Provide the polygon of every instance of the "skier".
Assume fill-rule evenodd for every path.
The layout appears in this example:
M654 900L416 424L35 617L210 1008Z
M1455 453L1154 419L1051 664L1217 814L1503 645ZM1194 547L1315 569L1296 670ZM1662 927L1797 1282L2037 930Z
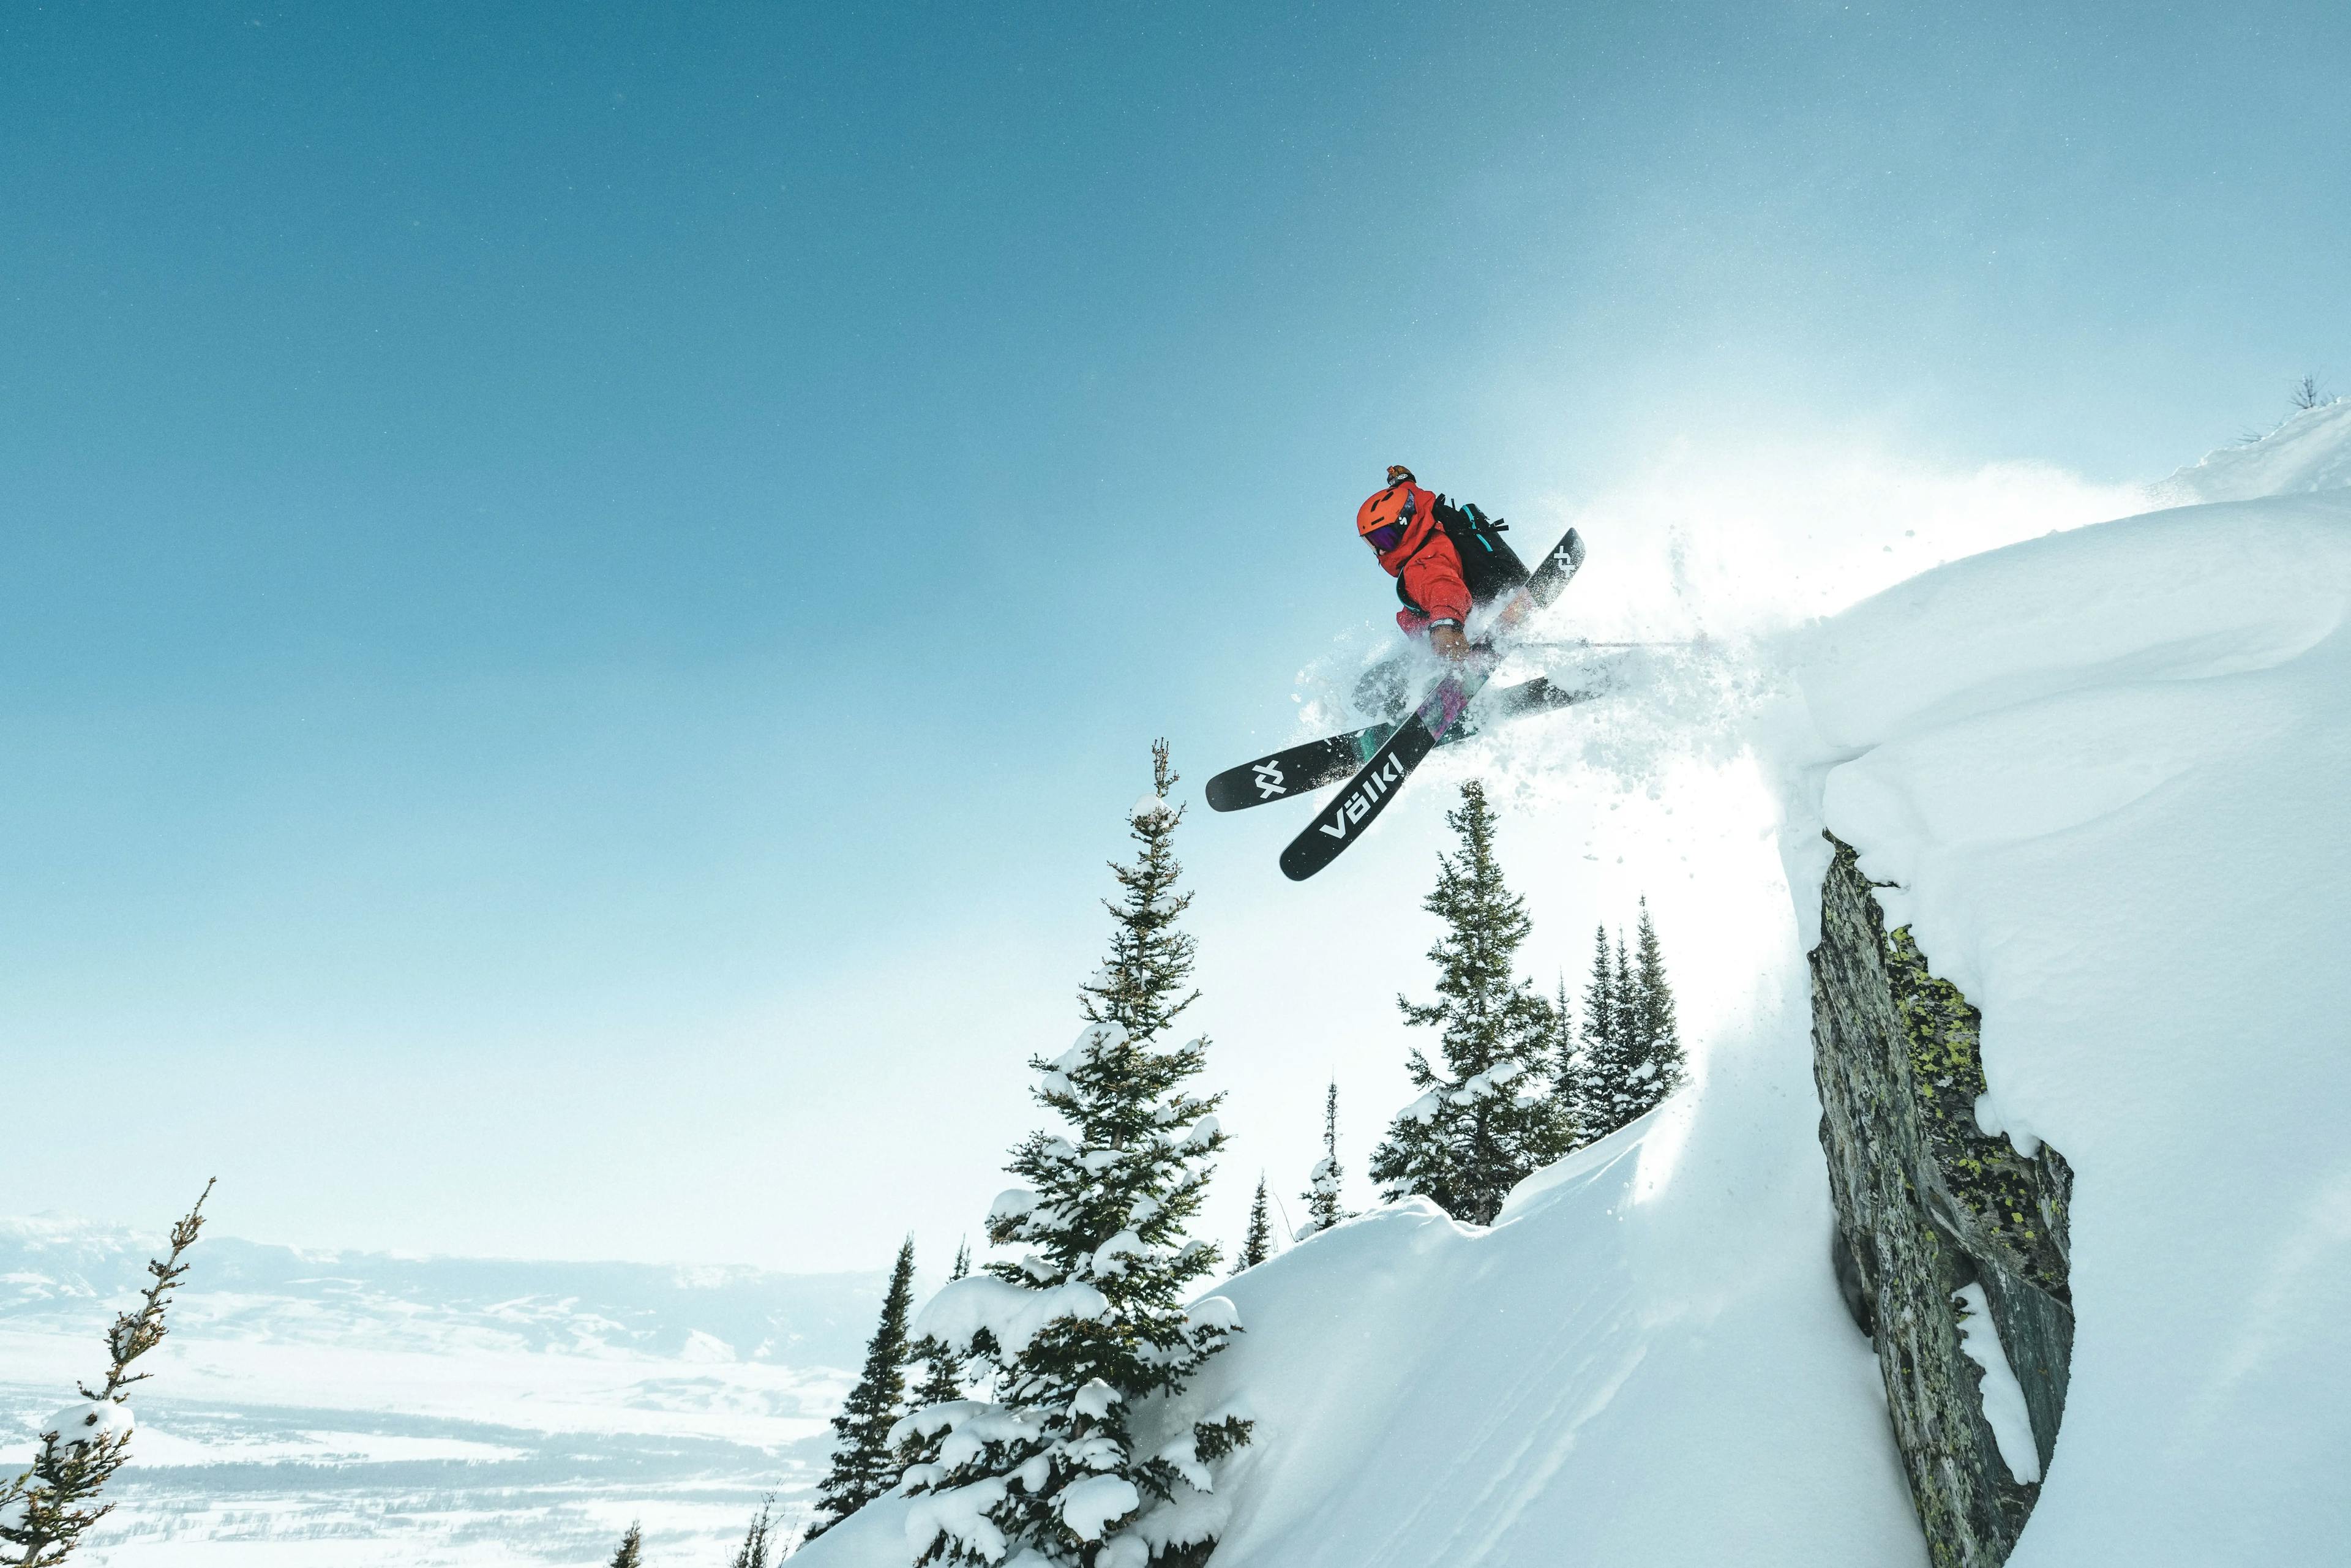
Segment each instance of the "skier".
M1413 472L1400 464L1387 468L1387 484L1364 502L1357 515L1358 533L1374 549L1382 567L1395 579L1402 607L1395 618L1407 638L1422 639L1441 657L1458 663L1472 651L1463 626L1473 608L1488 604L1528 581L1529 571L1498 534L1505 525L1487 518L1475 506L1458 507L1418 486Z
M1224 812L1294 796L1353 776L1353 782L1282 852L1280 869L1293 881L1303 881L1329 864L1396 795L1415 768L1437 747L1477 732L1467 712L1495 674L1506 650L1468 641L1465 623L1474 609L1498 605L1490 631L1503 630L1557 600L1586 559L1579 532L1570 527L1531 573L1499 538L1504 523L1420 487L1408 467L1390 466L1386 485L1358 509L1358 532L1396 581L1403 610L1396 618L1411 644L1427 646L1441 664L1443 673L1429 683L1429 661L1405 654L1376 660L1357 680L1353 706L1378 721L1227 768L1207 781L1207 803ZM1541 674L1493 694L1485 716L1496 718L1584 701L1597 691L1558 688Z

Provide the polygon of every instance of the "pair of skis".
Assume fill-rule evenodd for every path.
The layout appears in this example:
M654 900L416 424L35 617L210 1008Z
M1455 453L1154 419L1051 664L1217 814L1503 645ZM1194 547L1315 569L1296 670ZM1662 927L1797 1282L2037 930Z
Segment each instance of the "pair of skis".
M1271 754L1216 775L1206 787L1209 805L1219 811L1243 809L1334 783L1354 768L1352 781L1283 852L1279 864L1292 881L1304 881L1332 862L1376 818L1415 768L1437 747L1468 737L1477 728L1465 714L1500 661L1499 639L1489 634L1459 666L1446 674L1411 714L1393 724L1376 725ZM1511 608L1523 601L1538 609L1553 602L1583 563L1585 552L1582 538L1572 528L1515 592L1497 623L1507 628L1518 618ZM1591 694L1564 692L1540 678L1498 692L1505 715L1564 706Z
M1290 747L1219 773L1207 781L1207 803L1217 811L1237 811L1311 792L1352 778L1405 721L1400 717ZM1589 699L1595 692L1565 688L1541 676L1485 693L1473 712L1451 729L1438 744L1444 746L1472 738L1495 723L1529 714L1555 710Z

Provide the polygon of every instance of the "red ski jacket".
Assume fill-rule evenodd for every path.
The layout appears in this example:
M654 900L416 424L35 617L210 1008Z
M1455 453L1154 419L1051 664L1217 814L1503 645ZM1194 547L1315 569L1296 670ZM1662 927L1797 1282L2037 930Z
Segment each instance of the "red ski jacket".
M1424 612L1416 616L1408 609L1398 612L1398 622L1408 634L1416 634L1435 623L1462 624L1473 605L1455 548L1435 517L1437 496L1408 480L1374 493L1358 510L1359 533L1374 549L1384 570L1400 580L1404 594Z

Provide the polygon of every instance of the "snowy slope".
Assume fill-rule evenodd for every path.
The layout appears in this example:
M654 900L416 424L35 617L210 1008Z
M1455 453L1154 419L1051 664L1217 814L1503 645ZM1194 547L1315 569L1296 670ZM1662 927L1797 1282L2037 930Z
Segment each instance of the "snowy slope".
M2262 440L2219 450L2194 465L2180 470L2155 488L2158 498L2176 505L2245 500L2341 488L2351 485L2351 400L2300 412Z
M1236 1511L1217 1568L1901 1564L1925 1561L1868 1345L1842 1313L1824 1258L1830 1222L1804 1004L1827 826L1861 848L1890 915L1985 1012L1986 1122L2054 1141L2076 1170L2073 1282L2080 1328L2065 1425L2018 1564L2340 1564L2351 1532L2351 1155L2338 1130L2351 1105L2351 969L2337 951L2351 907L2351 412L2318 411L2288 425L2283 445L2220 455L2174 482L2236 498L2036 538L1933 570L1761 652L1785 697L1739 722L1776 782L1790 916L1762 991L1792 998L1706 1044L1704 1082L1655 1116L1529 1182L1491 1232L1466 1230L1416 1203L1359 1218L1224 1285L1248 1329L1169 1420L1238 1397L1259 1416L1258 1440L1227 1473ZM901 1504L885 1500L808 1551L808 1568L895 1568L908 1560Z
M1259 1420L1255 1441L1226 1472L1237 1515L1214 1560L1218 1568L1365 1568L1384 1564L1874 1564L1892 1568L1926 1562L1885 1427L1875 1360L1843 1312L1823 1263L1830 1215L1816 1148L1800 1018L1772 1019L1769 1050L1737 1053L1702 1099L1666 1109L1529 1182L1490 1232L1457 1225L1419 1200L1374 1213L1309 1240L1225 1285L1248 1331L1193 1390L1186 1410L1239 1396ZM820 1541L796 1560L813 1568L904 1568L903 1504L885 1500Z

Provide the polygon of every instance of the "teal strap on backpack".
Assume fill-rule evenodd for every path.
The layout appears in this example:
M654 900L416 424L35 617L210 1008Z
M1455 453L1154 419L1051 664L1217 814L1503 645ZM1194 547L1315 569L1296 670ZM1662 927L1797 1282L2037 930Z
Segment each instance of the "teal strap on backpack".
M1458 549L1472 540L1487 554L1496 553L1497 545L1490 533L1504 531L1504 526L1498 521L1488 519L1474 503L1455 507L1447 498L1440 497L1437 507L1438 519Z

